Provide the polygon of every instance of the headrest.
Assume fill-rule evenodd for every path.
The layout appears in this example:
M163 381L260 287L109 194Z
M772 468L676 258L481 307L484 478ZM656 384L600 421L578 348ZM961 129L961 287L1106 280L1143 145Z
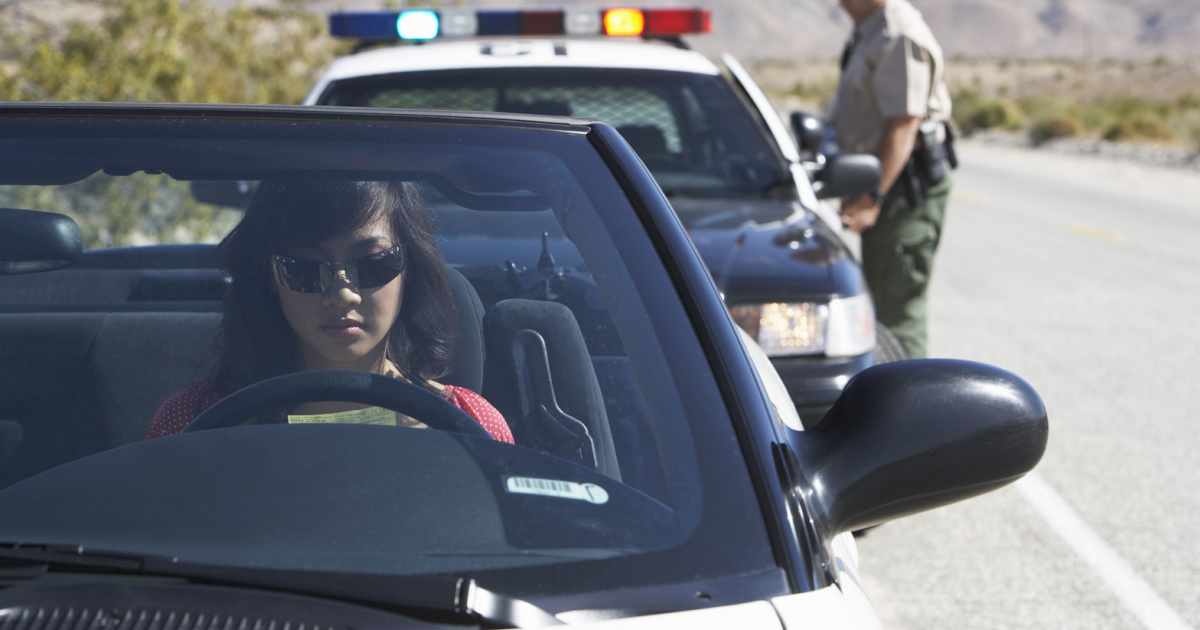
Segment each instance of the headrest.
M468 280L459 272L452 268L448 268L447 278L458 316L458 330L454 342L450 373L438 380L443 383L467 388L477 393L481 392L483 380L483 366L485 355L483 332L483 322L484 309L478 294Z

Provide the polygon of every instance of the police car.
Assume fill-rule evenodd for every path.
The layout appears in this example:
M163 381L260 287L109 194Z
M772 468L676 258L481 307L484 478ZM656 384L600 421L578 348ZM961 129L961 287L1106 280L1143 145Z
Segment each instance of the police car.
M704 56L687 48L681 37L711 31L710 11L698 8L485 10L450 8L333 14L329 19L332 35L361 42L359 51L334 61L303 101L309 105L478 110L602 119L617 128L649 168L690 234L737 322L756 340L781 376L803 421L810 426L824 416L849 378L871 364L903 357L901 349L874 318L873 305L858 267L839 238L840 223L818 200L876 189L879 165L872 156L803 156L761 90L733 57L723 57L726 73Z

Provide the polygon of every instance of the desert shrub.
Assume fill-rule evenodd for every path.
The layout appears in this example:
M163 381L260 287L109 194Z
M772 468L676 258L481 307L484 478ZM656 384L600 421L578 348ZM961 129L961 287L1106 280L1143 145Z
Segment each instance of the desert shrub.
M79 225L84 244L87 249L151 243L190 242L212 242L224 235L236 223L239 213L231 209L217 209L198 202L191 195L187 183L174 180L167 176L139 173L119 178L97 173L81 181L59 187L16 187L0 186L0 202L7 206L62 213L71 217Z
M1108 128L1103 135L1104 139L1111 141L1168 141L1173 139L1174 135L1163 118L1153 111L1139 111L1123 118Z
M1190 126L1187 131L1187 136L1193 150L1200 151L1200 123L1195 123Z
M796 81L786 93L816 107L821 108L830 101L836 92L838 80L835 76L811 82L803 81Z
M1055 116L1069 115L1070 116L1077 116L1077 107L1075 103L1058 97L1026 97L1016 101L1031 123Z
M1031 126L1029 131L1031 139L1035 142L1039 143L1058 138L1075 137L1080 135L1083 130L1083 126L1079 119L1068 114L1052 114L1044 118L1039 119Z
M965 133L969 134L979 130L994 129L1017 130L1024 125L1024 115L1019 105L1008 99L1002 98L988 98L969 91L962 91L954 97L953 115L955 124Z
M323 17L305 10L300 0L282 0L274 7L249 7L241 4L224 11L200 0L76 0L76 5L99 10L100 19L89 21L77 19L61 26L35 20L21 28L0 22L0 97L9 100L215 102L252 103L299 103L322 69L347 47L328 37Z
M978 106L968 119L973 129L985 129L998 128L1008 130L1017 130L1023 125L1023 116L1019 107L1014 103L1006 99L991 99Z

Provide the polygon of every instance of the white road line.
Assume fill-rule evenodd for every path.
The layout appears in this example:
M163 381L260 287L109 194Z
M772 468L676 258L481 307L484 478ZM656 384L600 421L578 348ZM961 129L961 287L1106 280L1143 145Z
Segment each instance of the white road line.
M1145 628L1152 630L1192 630L1191 626L1134 570L1132 566L1102 540L1056 492L1034 471L1014 485L1056 532L1065 541L1111 590L1126 609L1137 617Z

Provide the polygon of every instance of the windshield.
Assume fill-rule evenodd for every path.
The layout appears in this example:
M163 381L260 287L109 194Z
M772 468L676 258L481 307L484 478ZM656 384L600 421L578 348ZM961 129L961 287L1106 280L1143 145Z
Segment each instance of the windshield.
M78 226L85 250L75 264L49 271L0 276L0 542L57 543L227 567L390 575L469 575L512 592L571 592L744 574L774 565L760 512L717 382L664 266L624 191L579 127L492 126L471 120L377 124L182 120L64 120L0 119L0 231L23 240L22 261L57 247L59 236L26 228L30 218L59 212ZM327 370L381 378L392 385L293 378Z
M748 111L720 76L677 72L595 69L496 68L492 69L402 73L334 82L323 96L320 104L331 105L495 111L597 118L614 126L630 143L667 194L706 197L777 198L788 193L790 182L780 159Z

